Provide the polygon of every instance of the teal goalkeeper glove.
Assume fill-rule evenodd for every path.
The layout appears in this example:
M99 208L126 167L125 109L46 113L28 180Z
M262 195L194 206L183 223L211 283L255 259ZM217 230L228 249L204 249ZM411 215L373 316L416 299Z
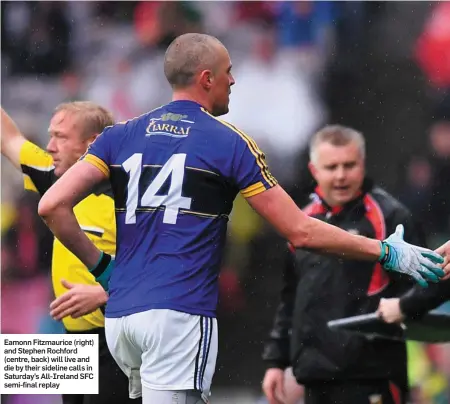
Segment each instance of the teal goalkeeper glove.
M101 255L99 260L95 267L89 270L90 274L94 275L96 281L102 286L105 291L108 291L109 287L109 282L115 262L112 256L101 251Z
M380 242L382 250L379 261L384 268L389 271L397 272L406 274L412 277L423 287L428 287L427 281L438 282L440 277L442 277L446 274L438 264L442 264L444 260L440 255L431 250L406 243L403 239L404 235L404 229L403 225L398 225L395 232L385 240Z

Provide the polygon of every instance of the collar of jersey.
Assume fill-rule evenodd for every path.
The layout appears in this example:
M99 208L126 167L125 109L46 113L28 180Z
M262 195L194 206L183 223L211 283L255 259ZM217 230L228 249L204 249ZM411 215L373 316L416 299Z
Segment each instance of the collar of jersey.
M191 109L199 109L204 107L200 104L194 101L188 100L175 100L177 101L173 101L168 104L168 107L174 107L184 109L190 108Z

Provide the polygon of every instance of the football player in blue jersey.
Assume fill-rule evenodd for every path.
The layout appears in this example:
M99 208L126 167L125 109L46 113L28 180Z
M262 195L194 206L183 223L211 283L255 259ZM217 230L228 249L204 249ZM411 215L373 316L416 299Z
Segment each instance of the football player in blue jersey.
M302 212L272 176L266 164L264 155L253 140L235 127L215 117L228 113L229 95L234 81L229 53L217 38L202 34L185 34L175 39L166 51L164 66L165 75L173 89L172 102L136 118L107 128L91 145L87 152L43 197L38 211L57 238L82 260L109 292L106 314L106 330L108 345L115 359L130 379L130 398L142 395L144 404L191 404L207 402L217 357L217 333L216 308L218 296L218 276L225 240L227 222L235 196L240 192L254 209L266 219L296 248L305 248L346 258L380 261L386 269L408 274L425 286L428 280L436 282L445 274L440 267L443 258L432 251L404 243L402 226L383 242L355 235L312 218ZM114 193L117 229L117 251L115 259L97 249L80 228L73 213L73 208L93 186L108 177Z

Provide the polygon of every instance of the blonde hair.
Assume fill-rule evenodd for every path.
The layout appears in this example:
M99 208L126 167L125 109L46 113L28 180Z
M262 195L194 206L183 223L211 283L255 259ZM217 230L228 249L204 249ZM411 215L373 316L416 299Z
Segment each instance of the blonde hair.
M99 134L107 127L114 125L114 118L111 112L99 105L89 101L77 101L73 102L69 102L60 104L54 109L54 116L57 112L66 111L71 113L78 114L81 118L80 120L83 126L83 137L88 138L94 135Z
M354 141L359 147L362 157L365 158L365 139L361 132L351 128L339 125L327 125L312 136L310 143L310 151L309 155L311 163L316 161L316 149L319 144L324 143L328 143L334 146L345 146Z

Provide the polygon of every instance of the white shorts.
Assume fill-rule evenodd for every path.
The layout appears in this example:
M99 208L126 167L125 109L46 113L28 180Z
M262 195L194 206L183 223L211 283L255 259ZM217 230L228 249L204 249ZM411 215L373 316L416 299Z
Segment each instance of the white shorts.
M215 369L218 347L218 338L217 319L163 309L155 309L118 318L105 318L105 329L107 342L110 352L120 367L129 379L130 398L136 398L142 395L142 384L146 389L161 390L199 390L206 399L209 395L212 379Z

